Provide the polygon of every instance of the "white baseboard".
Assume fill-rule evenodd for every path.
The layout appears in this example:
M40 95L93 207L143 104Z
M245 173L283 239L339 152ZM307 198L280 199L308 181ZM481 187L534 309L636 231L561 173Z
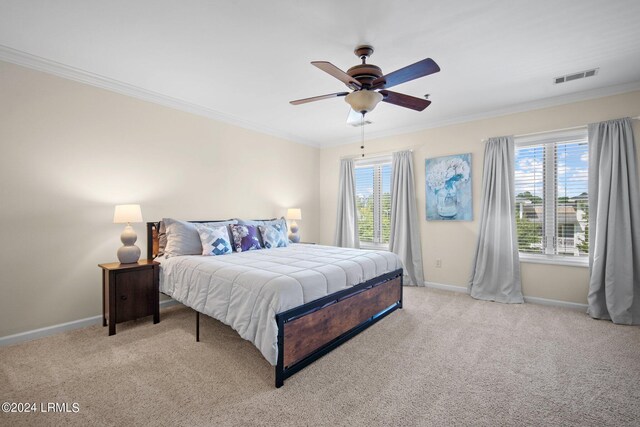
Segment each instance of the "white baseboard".
M425 287L442 290L461 293L465 293L468 294L468 288L466 287L444 284L433 282L425 281L424 283Z
M578 303L559 300L549 299L538 297L523 296L526 303L531 303L543 305L553 306L567 308L581 311L586 312L588 308L588 304L582 304Z
M97 324L101 324L102 320L102 315L95 316L86 318L60 324L47 327L24 332L3 337L0 337L0 346L5 346L28 341L76 329L92 326ZM160 302L160 308L165 308L179 304L176 300L170 299Z
M530 303L543 305L560 307L583 311L586 312L589 305L559 300L549 299L538 297L524 296L525 303ZM425 287L448 291L468 294L468 288L459 286L425 281L424 283Z

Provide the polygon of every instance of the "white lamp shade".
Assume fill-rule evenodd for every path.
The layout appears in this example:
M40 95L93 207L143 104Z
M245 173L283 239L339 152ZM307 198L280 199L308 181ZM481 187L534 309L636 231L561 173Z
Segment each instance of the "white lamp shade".
M345 97L345 101L350 105L353 110L359 113L366 113L372 111L383 98L383 95L375 91L368 90L364 90L355 91L349 94Z
M127 205L116 205L114 214L113 223L138 223L143 222L140 205L136 204L131 204Z
M301 213L301 209L297 208L290 208L287 210L287 214L286 219L297 220L301 220L302 218Z

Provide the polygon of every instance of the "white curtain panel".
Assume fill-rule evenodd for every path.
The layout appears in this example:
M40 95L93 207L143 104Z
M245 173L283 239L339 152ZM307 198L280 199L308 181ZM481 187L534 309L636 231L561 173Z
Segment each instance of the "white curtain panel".
M359 243L357 219L355 192L354 161L351 159L342 159L340 167L339 189L335 241L335 246L351 248L359 248Z
M504 137L490 138L485 144L484 163L481 199L482 203L479 232L469 288L470 295L475 298L505 303L524 303L521 290L520 269L515 220L514 157L514 145L513 136Z
M421 239L415 195L413 160L412 151L393 152L392 163L390 240L389 245L391 251L399 256L404 266L404 273L410 280L404 284L418 286L424 286L424 280L421 247Z
M589 238L590 281L588 300L588 312L594 318L611 320L615 323L624 324L640 324L640 193L636 152L631 120L627 118L592 124L589 125Z

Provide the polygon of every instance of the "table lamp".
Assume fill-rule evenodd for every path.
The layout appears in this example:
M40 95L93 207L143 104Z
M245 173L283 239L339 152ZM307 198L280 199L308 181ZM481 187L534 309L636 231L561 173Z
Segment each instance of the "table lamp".
M290 224L290 232L288 236L289 240L294 243L299 243L300 239L298 233L299 227L295 220L301 220L301 209L297 208L289 208L287 212L286 218L292 220Z
M121 264L136 263L140 257L140 248L135 245L137 238L136 232L130 224L143 222L140 205L134 204L130 204L128 205L119 205L115 206L115 209L113 222L119 224L127 224L122 232L120 237L123 244L124 245L117 250L117 256Z

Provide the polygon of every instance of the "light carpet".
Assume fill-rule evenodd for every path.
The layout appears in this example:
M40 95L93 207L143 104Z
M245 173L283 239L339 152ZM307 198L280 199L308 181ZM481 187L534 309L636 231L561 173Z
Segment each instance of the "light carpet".
M118 325L117 335L108 338L106 328L95 326L0 349L0 394L2 402L78 402L78 413L0 413L0 425L170 425L193 426L218 425L372 426L381 425L463 425L483 426L516 425L603 426L640 425L640 328L615 325L607 321L594 320L577 311L531 304L509 305L473 300L467 295L421 288L405 288L405 306L286 381L283 389L274 388L274 370L250 343L241 339L232 329L204 315L201 320L201 343L194 342L195 312L180 306L163 310L160 324L153 325L150 318Z

